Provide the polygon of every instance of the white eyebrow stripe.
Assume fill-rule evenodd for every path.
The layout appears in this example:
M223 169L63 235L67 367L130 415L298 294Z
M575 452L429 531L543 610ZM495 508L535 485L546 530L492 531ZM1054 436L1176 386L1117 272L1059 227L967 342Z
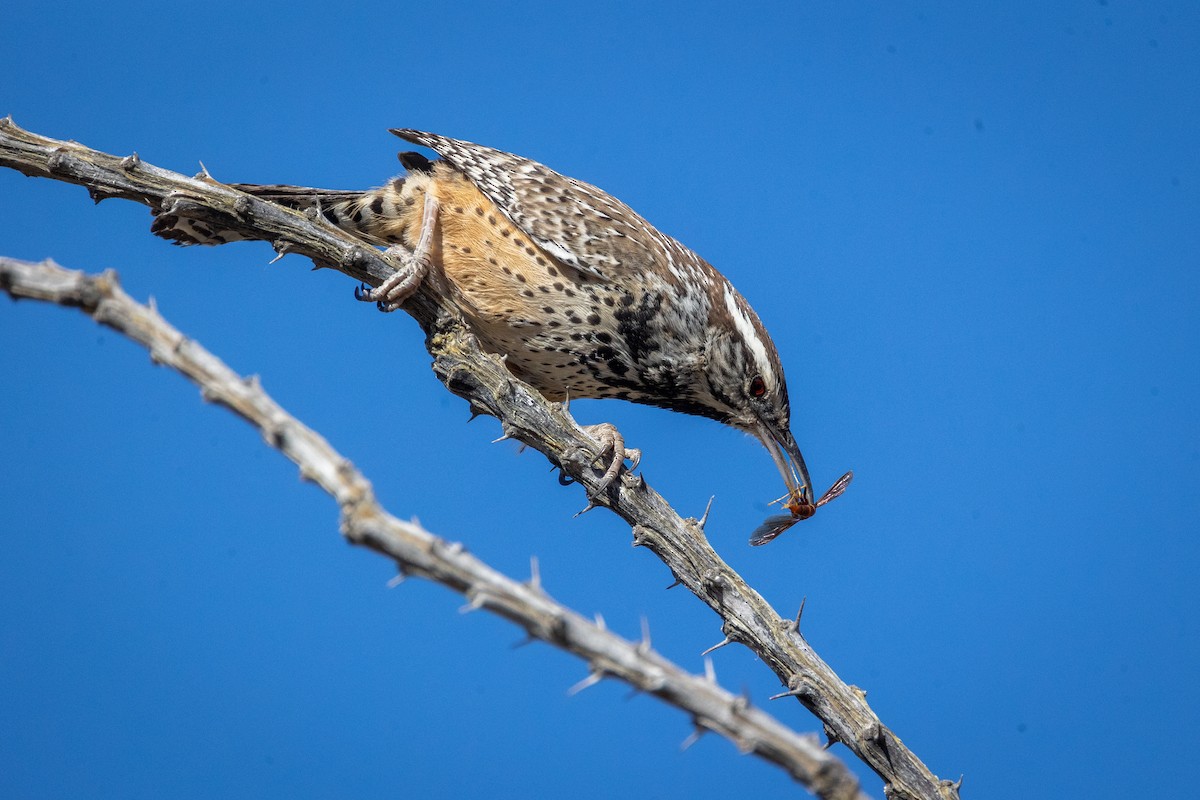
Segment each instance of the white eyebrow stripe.
M759 337L752 322L737 302L731 287L726 286L724 290L724 302L736 328L744 341L748 344L760 374L768 384L773 389L777 382L764 344Z

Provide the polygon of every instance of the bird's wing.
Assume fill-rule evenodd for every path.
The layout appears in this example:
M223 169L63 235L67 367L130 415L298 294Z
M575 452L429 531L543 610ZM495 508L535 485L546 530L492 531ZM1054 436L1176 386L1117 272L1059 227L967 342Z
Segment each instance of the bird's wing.
M407 129L394 129L390 131L405 140L432 149L475 184L517 226L550 255L568 265L605 280L642 273L671 262L673 254L687 249L657 230L625 204L596 187L562 175L537 162L499 150L430 133Z

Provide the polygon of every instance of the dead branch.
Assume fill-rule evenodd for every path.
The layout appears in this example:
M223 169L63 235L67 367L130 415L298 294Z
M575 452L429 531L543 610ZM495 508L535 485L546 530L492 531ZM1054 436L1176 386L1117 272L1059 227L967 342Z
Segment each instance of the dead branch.
M632 525L634 544L655 552L679 581L722 617L725 639L747 646L777 674L786 691L819 718L831 742L842 742L884 779L888 798L957 799L958 785L938 779L877 717L865 700L866 692L843 683L802 637L797 622L784 619L714 552L697 520L684 520L643 479L624 473L606 495L595 498ZM84 185L95 200L118 196L271 242L277 251L303 254L320 266L333 268L376 286L395 270L388 258L329 225L213 182L208 176L190 178L147 164L134 155L123 158L25 132L9 120L0 121L0 163L25 174ZM551 403L507 372L500 358L481 351L474 337L460 325L437 280L427 280L405 307L426 332L435 372L451 391L468 400L473 411L498 417L506 434L538 450L593 495L603 473L593 465L594 443L560 405Z
M239 376L214 355L169 324L154 307L136 303L120 287L114 272L92 275L65 269L52 262L33 264L0 256L0 285L14 298L36 299L82 309L100 323L145 346L154 362L177 370L198 385L205 400L225 406L259 429L267 443L298 465L302 477L314 482L339 502L342 531L348 540L395 560L401 577L414 576L437 582L465 596L465 610L484 609L522 626L530 638L547 642L586 661L592 683L610 675L683 710L691 716L694 729L715 732L729 739L743 752L752 753L783 768L817 796L829 800L865 800L851 771L822 748L815 736L801 736L704 676L690 674L652 649L648 639L631 643L557 602L544 591L535 565L532 579L522 584L492 569L458 545L435 536L414 523L398 520L380 507L366 478L315 432L290 415L267 394L256 379Z

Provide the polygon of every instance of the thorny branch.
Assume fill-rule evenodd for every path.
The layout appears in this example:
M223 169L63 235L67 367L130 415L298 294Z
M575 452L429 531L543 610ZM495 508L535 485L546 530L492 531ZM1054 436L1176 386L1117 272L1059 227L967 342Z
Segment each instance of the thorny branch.
M679 581L721 616L726 640L746 645L776 673L786 690L781 696L793 696L820 719L831 742L842 742L884 779L888 798L957 799L958 784L938 779L877 717L865 700L866 692L842 682L805 640L796 621L784 619L714 552L697 520L684 520L642 479L625 473L596 504L607 506L632 526L634 544L655 552ZM203 178L188 178L144 163L134 155L122 158L24 131L7 119L0 122L0 164L30 175L85 185L94 199L121 197L233 229L246 236L271 242L278 252L297 253L376 286L395 270L386 255L365 246L331 226ZM537 449L593 494L603 473L593 465L594 443L559 404L552 404L510 374L498 357L481 351L475 339L460 324L437 279L427 280L405 307L426 332L435 372L451 391L467 399L473 411L498 417L506 434Z
M267 442L297 464L303 477L317 484L337 501L341 510L341 530L348 540L394 559L402 577L417 576L443 584L467 598L466 610L486 609L523 627L530 638L544 641L582 658L590 670L580 689L610 675L688 712L696 731L713 731L729 739L739 748L780 766L815 794L828 800L865 800L851 771L823 748L815 736L798 735L767 713L719 687L709 676L692 675L651 648L648 635L640 642L628 641L553 600L542 587L535 563L532 578L522 584L492 569L457 544L435 536L414 523L401 521L382 510L367 479L315 432L287 413L263 390L257 379L239 376L215 356L170 325L153 306L137 304L120 287L114 272L92 275L63 268L52 262L34 264L0 256L0 284L13 298L30 298L76 307L147 348L153 361L177 370L200 386L204 399L225 406L258 428Z

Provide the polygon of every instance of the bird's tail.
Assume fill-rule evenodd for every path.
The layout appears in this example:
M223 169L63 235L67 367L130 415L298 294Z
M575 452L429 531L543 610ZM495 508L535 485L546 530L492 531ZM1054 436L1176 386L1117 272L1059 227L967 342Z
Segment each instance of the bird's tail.
M333 225L355 234L374 244L385 245L398 241L385 223L386 218L396 219L396 204L402 201L404 179L397 179L384 187L367 191L332 190L283 185L229 184L232 188L291 209L320 216ZM150 231L179 245L216 245L248 238L234 230L217 227L211 223L171 213L157 213Z
M424 189L424 178L432 170L432 163L418 153L400 153L400 161L409 173L408 178L397 178L382 187L366 191L329 190L285 185L231 184L232 188L291 209L320 216L330 223L373 244L383 246L405 242L406 214L416 203L418 193ZM248 238L234 230L220 228L210 223L170 213L155 212L155 219L151 229L154 234L180 245L216 245Z

